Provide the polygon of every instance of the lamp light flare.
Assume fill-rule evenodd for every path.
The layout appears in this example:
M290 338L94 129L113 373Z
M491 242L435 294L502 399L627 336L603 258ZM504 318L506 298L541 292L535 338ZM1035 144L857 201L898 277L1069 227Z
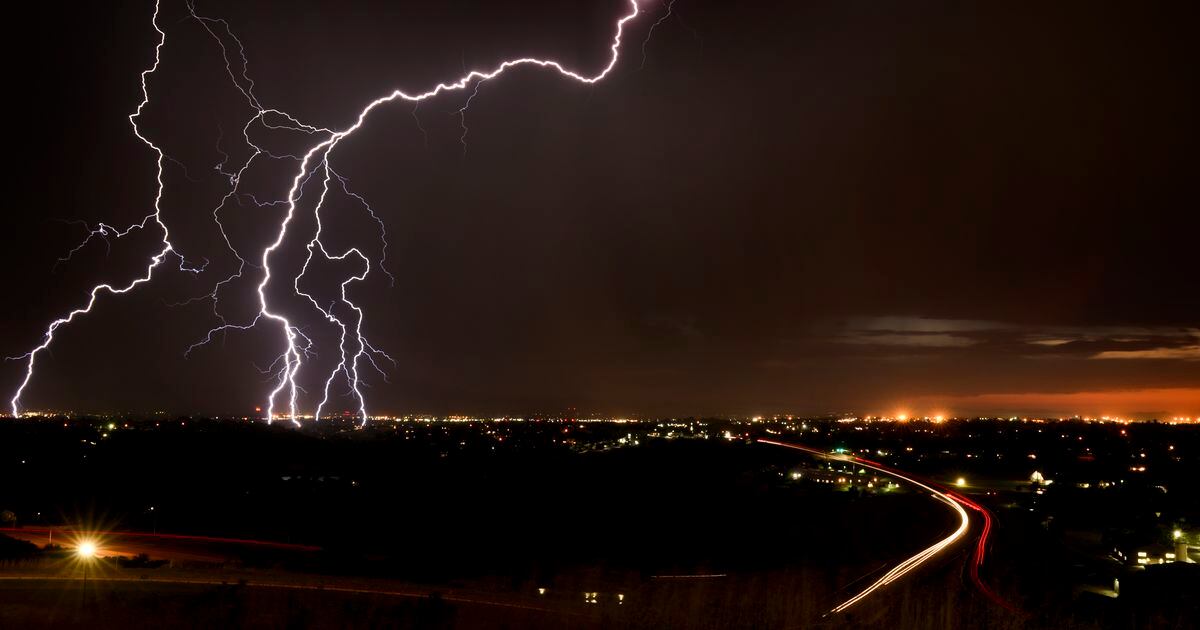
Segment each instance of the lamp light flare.
M247 160L237 168L227 165L229 154L217 147L224 159L214 168L229 181L229 190L211 213L228 249L238 259L238 270L215 284L211 292L195 299L211 301L218 324L185 352L185 356L223 332L248 330L262 324L277 325L282 344L280 353L267 369L276 379L263 406L268 422L285 416L297 424L300 386L296 380L305 361L315 354L312 342L286 314L268 300L267 291L273 281L272 258L287 240L305 184L316 177L322 192L311 211L317 230L307 245L307 257L301 271L291 279L295 295L306 298L320 315L340 331L339 362L324 380L323 396L313 417L318 420L330 398L330 387L339 375L347 380L362 423L369 419L359 370L365 365L385 375L375 358L396 361L370 343L363 332L364 311L349 298L350 285L365 281L375 265L394 282L384 265L387 245L385 225L364 198L351 191L347 179L336 172L331 161L338 144L361 128L369 115L379 106L401 101L413 102L413 116L419 104L447 92L472 90L458 113L463 116L483 84L518 66L536 66L555 71L559 76L586 84L595 84L609 75L618 64L626 25L641 13L638 0L628 0L629 11L616 20L607 64L593 75L583 74L554 60L522 57L502 61L489 70L472 70L452 81L440 83L425 92L410 93L397 89L364 105L350 126L339 130L308 124L282 110L265 107L254 92L255 82L248 76L245 48L225 20L200 16L189 2L186 11L218 43L227 75L254 113L242 128L243 139L251 150ZM39 346L14 359L26 361L25 376L9 401L12 415L19 416L21 396L33 377L37 357L52 344L56 330L91 311L102 293L123 294L151 280L156 269L168 258L178 259L181 270L199 274L205 266L190 266L171 241L171 234L161 212L164 189L164 162L179 163L141 132L137 121L151 99L147 79L159 69L166 34L159 24L161 0L156 0L151 24L158 36L153 63L141 73L142 100L128 118L135 136L155 154L156 190L151 214L122 231L100 222L66 258L78 251L94 238L119 238L132 231L157 225L162 233L162 248L151 258L144 274L124 285L100 284L91 289L87 304L50 323ZM356 200L380 226L381 258L375 262L357 246L332 254L322 240L321 210L334 181L343 194ZM273 240L254 256L242 255L225 232L220 213L228 201L247 199L257 206L281 206L287 209ZM293 160L299 162L285 199L262 201L239 189L242 175L259 160ZM299 287L311 263L317 256L326 261L352 259L362 266L340 283L340 304L325 306ZM247 323L228 322L219 310L220 292L250 269L261 269L262 275L256 286L258 311ZM277 155L257 145L250 136L254 125L306 134L317 140L301 155ZM674 0L670 1L659 23L670 16ZM466 149L465 118L461 140Z
M83 558L91 558L95 557L98 551L96 544L88 539L79 543L76 549L76 554Z

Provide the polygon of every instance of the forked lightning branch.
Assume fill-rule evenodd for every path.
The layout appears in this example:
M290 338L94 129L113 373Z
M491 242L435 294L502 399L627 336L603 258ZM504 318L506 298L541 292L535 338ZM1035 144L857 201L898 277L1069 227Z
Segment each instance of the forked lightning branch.
M626 27L641 11L637 0L630 0L628 12L616 19L607 64L592 75L581 73L553 60L524 57L501 61L489 70L473 70L452 81L440 83L425 92L410 93L397 89L364 105L351 126L338 130L305 123L283 110L265 107L256 96L244 48L227 21L199 15L192 3L187 5L189 17L199 23L220 46L227 76L254 111L241 130L242 138L250 150L247 160L234 168L222 162L217 169L229 180L228 192L211 214L226 246L239 262L236 272L214 284L212 291L201 298L211 301L218 323L186 351L207 343L222 331L269 327L278 332L280 353L268 369L273 383L263 405L268 421L286 418L298 423L301 374L315 353L314 341L293 322L297 318L269 300L267 290L285 282L339 332L338 364L323 379L322 397L312 414L319 420L330 400L330 392L340 376L347 382L362 422L369 418L363 389L363 370L382 371L379 361L393 361L383 350L371 344L363 330L365 313L352 299L349 290L376 269L385 274L382 257L386 255L386 231L381 220L364 198L356 194L334 167L334 156L341 142L356 133L377 108L400 100L416 104L448 92L471 90L468 106L482 83L498 78L514 66L539 66L563 78L586 84L601 82L618 64ZM128 118L134 134L154 154L156 189L151 212L138 222L121 229L100 222L73 253L95 238L119 238L137 230L160 230L161 242L138 278L121 285L102 283L93 287L82 305L48 324L40 343L24 354L11 359L25 362L25 374L9 401L13 416L21 414L23 393L34 378L39 358L52 346L57 331L91 312L103 296L125 294L152 280L156 271L170 262L186 272L200 273L205 266L186 260L172 241L171 227L161 211L164 201L164 166L173 159L143 132L138 120L151 100L150 78L159 70L167 35L160 21L161 0L155 3L151 24L158 36L153 63L141 73L142 100ZM220 211L231 198L247 195L240 190L242 176L259 160L296 159L298 163L285 199L253 203L286 207L272 241L259 251L242 253L226 233ZM330 194L341 194L355 200L378 223L383 246L378 261L356 246L338 252L325 244L321 210ZM310 211L316 228L306 246L307 256L297 276L277 278L271 266L283 245L296 235L288 231L300 209L299 202L304 187L311 181L319 182L320 191ZM300 286L313 261L353 261L359 269L340 282L340 308L320 302ZM260 275L256 288L258 311L249 321L228 321L219 308L221 290L249 272ZM302 155L278 156L255 143L250 131L255 126L297 132L313 139L313 143ZM662 19L670 13L670 2Z

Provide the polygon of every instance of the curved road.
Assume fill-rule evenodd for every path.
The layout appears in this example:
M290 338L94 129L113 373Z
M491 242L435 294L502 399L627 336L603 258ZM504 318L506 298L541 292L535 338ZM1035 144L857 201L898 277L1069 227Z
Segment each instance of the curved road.
M989 600L1014 612L1018 612L1015 607L998 596L978 575L988 547L993 518L989 511L981 505L959 494L931 482L923 481L903 472L880 463L855 456L833 454L798 444L765 439L757 439L761 443L802 451L820 458L853 463L901 480L924 490L936 499L946 504L960 516L960 524L951 534L901 562L864 589L831 609L829 614L836 614L844 611L879 589L899 579L965 536L970 526L970 519L965 507L979 512L984 520L969 568L971 579L976 586Z

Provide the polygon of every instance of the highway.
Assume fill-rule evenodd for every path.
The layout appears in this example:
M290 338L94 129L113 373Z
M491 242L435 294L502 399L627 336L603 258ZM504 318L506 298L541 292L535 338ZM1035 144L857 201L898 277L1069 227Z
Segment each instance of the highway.
M1015 612L1020 612L995 592L980 576L993 530L993 516L984 506L948 488L881 463L847 454L834 454L799 444L759 438L759 443L800 451L825 460L845 462L873 470L924 492L951 510L958 518L956 527L941 539L897 563L873 581L834 605L826 614L835 615L846 611L884 588L906 576L966 538L973 531L978 534L965 571L977 590L995 604ZM219 563L237 559L237 549L248 547L303 552L320 551L314 546L248 539L127 531L89 531L67 527L0 528L5 535L42 545L51 541L71 550L84 539L96 541L98 556L134 556L142 553L153 558L185 562ZM255 576L249 583L259 587L283 589L306 589L423 598L429 591L398 584L387 585L349 580L328 580L323 583L282 576ZM549 612L540 603L477 592L447 593L446 600L480 605L510 607ZM229 582L226 575L217 580L207 575L166 575L159 573L153 578L124 578L113 575L95 575L92 579L103 581L133 581L204 585ZM18 580L74 580L76 576L24 575L0 575L7 582ZM700 575L655 575L653 579L693 579L725 576L704 574Z
M895 478L922 489L954 511L960 520L957 528L947 536L899 563L882 576L860 591L832 608L828 614L835 614L843 612L878 590L901 578L963 538L970 528L971 520L965 507L977 511L983 520L979 536L969 564L969 573L973 583L989 600L1014 612L1019 612L1017 608L1002 598L981 579L979 572L989 545L989 537L992 529L993 517L985 507L955 492L928 481L923 481L911 475L877 462L851 455L833 454L798 444L758 438L759 443L797 450L828 460L850 462Z

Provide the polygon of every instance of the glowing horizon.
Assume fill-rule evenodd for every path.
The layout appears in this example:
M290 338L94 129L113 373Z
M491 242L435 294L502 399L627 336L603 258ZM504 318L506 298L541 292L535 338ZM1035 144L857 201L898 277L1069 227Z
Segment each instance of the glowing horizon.
M1200 387L1180 387L1176 388L1152 388L1066 392L1000 392L971 395L919 396L904 405L893 405L880 413L891 416L895 409L917 409L922 411L908 413L919 416L944 414L951 417L973 416L1086 417L1117 417L1135 420L1167 420L1177 417L1200 418Z

